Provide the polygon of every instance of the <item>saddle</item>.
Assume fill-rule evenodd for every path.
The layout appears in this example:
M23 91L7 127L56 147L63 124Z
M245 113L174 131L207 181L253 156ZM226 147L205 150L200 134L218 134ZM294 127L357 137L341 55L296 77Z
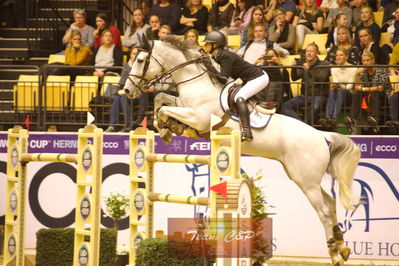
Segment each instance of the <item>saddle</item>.
M266 114L274 114L276 110L276 107L278 103L274 101L263 101L261 100L255 95L248 100L249 110L254 109L261 113ZM228 90L227 102L229 107L229 109L232 113L237 114L238 112L234 99L239 90L243 87L242 83L233 83L233 84Z

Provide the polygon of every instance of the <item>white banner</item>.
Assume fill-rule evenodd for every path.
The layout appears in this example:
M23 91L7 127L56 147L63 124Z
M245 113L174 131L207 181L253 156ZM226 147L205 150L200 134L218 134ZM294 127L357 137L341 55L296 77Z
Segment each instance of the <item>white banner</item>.
M352 251L351 258L399 260L399 173L398 169L399 159L362 159L356 171L353 188L356 193L363 196L366 203L352 212L346 212L337 202L338 222L345 233L344 237ZM263 178L258 186L262 186L269 204L268 211L273 219L273 243L274 255L283 256L299 256L328 257L323 227L318 217L306 198L297 186L287 178L280 163L275 161L253 157L242 157L241 168L250 176L255 176L260 169L263 173ZM37 230L48 227L66 227L73 226L76 189L74 178L74 164L34 162L29 164L28 169L26 232L26 248L35 248ZM155 192L185 195L208 196L209 178L209 168L204 165L157 163L155 169ZM102 190L103 195L110 191L119 190L129 191L128 172L129 155L112 155L108 154L103 156L104 180ZM204 207L196 207L187 205L166 203L155 203L155 230L162 230L166 233L168 217L193 217L195 212L204 212ZM6 180L5 171L6 153L0 153L0 217L5 213L5 188ZM323 179L323 188L332 195L332 180L327 174ZM128 229L119 231L119 242L128 243L129 234ZM103 225L112 226L112 221L103 221ZM127 229L127 219L122 226Z

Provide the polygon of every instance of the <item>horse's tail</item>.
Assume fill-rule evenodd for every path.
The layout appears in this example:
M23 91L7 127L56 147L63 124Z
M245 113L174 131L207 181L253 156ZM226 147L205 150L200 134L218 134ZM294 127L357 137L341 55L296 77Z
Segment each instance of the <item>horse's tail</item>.
M339 183L339 192L340 200L343 206L347 209L354 209L353 205L359 202L359 198L354 195L351 189L352 180L353 180L355 171L359 161L361 152L357 145L347 136L336 133L329 133L328 139L331 143L330 148L330 152L331 156L329 165L327 171L330 175L337 179Z

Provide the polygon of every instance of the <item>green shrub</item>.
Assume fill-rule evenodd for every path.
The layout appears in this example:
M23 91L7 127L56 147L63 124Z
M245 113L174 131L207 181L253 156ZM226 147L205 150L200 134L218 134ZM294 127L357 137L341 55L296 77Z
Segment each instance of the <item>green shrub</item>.
M203 265L203 258L201 258L201 254L197 245L193 246L191 241L185 240L164 239L160 238L144 239L139 245L137 249L136 260L136 265L145 266L151 266L155 265L160 266L183 265ZM215 259L211 259L212 262Z
M46 266L51 265L64 266L73 264L74 240L74 228L61 228L59 229L41 229L36 233L37 237L36 250L36 266ZM109 266L116 265L117 257L116 253L117 231L114 229L101 229L100 236L100 265L104 265ZM89 237L85 237L85 241L89 241Z

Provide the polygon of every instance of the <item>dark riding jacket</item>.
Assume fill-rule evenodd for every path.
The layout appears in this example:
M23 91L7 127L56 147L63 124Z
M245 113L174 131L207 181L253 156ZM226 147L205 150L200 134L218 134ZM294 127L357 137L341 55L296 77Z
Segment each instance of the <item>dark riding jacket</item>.
M236 54L231 52L227 50L221 49L219 51L214 59L219 65L220 63L221 69L220 74L226 78L231 77L234 79L241 78L243 81L245 83L258 77L264 74L262 70L258 67L249 63Z

